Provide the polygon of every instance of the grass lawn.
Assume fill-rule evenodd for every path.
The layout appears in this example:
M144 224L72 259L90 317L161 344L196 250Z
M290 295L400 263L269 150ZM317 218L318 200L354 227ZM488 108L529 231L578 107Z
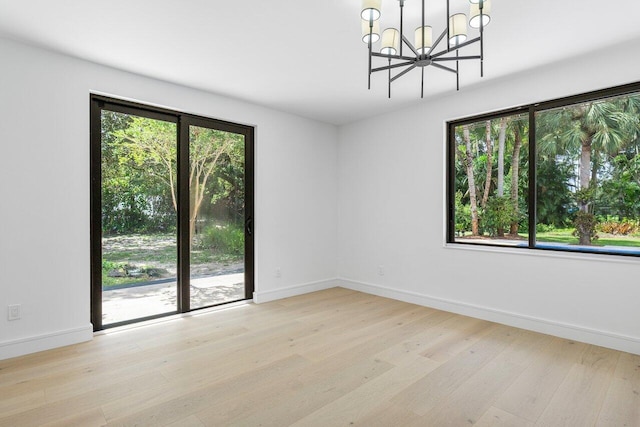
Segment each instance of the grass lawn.
M164 246L152 249L145 248L124 250L106 251L103 252L103 260L113 262L126 262L143 263L148 262L166 264L172 264L177 262L177 248L174 246ZM218 256L207 250L191 250L191 264L202 264L215 261L224 256Z
M175 236L171 235L153 235L132 235L108 237L103 238L102 286L106 288L124 284L130 284L149 281L153 279L145 275L138 277L109 277L109 272L127 265L142 267L159 267L175 274L177 267L177 248ZM201 266L209 264L214 264L223 266L242 261L242 256L215 252L210 249L192 249L190 255L190 262L192 266Z
M599 238L593 241L593 246L607 246L630 247L640 247L640 236L635 235L631 236L617 236L600 233L598 233ZM536 240L540 242L546 242L559 243L569 245L578 245L578 238L572 235L574 229L557 229L549 232L536 233Z
M640 235L614 235L602 233L598 233L598 238L591 243L594 249L601 247L611 248L614 252L616 248L637 248L640 253ZM555 229L552 231L536 233L536 241L542 243L553 243L561 245L566 245L568 248L579 245L579 239L573 235L574 228L568 228L566 229ZM511 243L515 240L519 241L524 247L529 237L527 233L520 233L518 237L506 236L503 238L494 237L487 235L474 237L469 234L465 236L456 236L456 239L470 239L474 241L483 241L500 244L505 240Z

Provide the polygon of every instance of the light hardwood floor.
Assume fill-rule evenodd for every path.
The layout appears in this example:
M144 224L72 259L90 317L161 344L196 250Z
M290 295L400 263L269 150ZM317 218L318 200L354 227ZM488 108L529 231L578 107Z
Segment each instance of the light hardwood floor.
M406 426L640 426L640 356L566 340L348 290L338 288L264 304L244 306L98 336L91 342L0 362L0 426L182 426Z

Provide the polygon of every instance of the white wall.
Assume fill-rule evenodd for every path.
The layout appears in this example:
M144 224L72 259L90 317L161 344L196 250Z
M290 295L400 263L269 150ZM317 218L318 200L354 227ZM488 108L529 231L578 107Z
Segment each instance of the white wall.
M638 50L636 40L619 47L505 79L499 79L437 99L425 100L410 108L341 127L339 134L339 272L343 286L496 321L634 352L640 354L640 260L587 256L566 257L515 253L464 250L444 247L444 123L448 120L612 86L639 80L640 56L629 54ZM384 266L384 275L379 275L379 266Z
M0 312L0 359L91 338L89 293L89 93L93 91L234 122L256 125L256 300L263 301L332 285L339 274L343 286L640 353L639 260L590 256L578 257L465 250L443 247L444 208L444 122L451 119L635 81L640 61L628 54L636 48L638 40L602 54L598 62L591 56L453 93L435 100L425 100L408 109L337 128L274 110L127 73L0 39ZM5 312L8 304L22 304L22 320L7 322ZM282 270L282 278L275 278L275 268ZM385 275L378 275L378 266L383 266Z
M255 211L256 248L256 299L264 300L305 289L328 286L336 276L335 260L337 228L337 131L335 127L255 105L123 72L5 40L0 39L0 204L0 359L84 340L91 338L89 264L89 93L99 92L201 115L256 126L256 188ZM22 304L22 320L8 322L5 307L10 304ZM282 278L275 278L275 268L281 268Z

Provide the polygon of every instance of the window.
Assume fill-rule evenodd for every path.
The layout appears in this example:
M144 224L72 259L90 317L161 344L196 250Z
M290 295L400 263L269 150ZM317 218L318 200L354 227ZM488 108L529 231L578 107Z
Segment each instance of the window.
M540 249L628 255L640 255L640 84L633 84L448 123L448 243L509 246Z

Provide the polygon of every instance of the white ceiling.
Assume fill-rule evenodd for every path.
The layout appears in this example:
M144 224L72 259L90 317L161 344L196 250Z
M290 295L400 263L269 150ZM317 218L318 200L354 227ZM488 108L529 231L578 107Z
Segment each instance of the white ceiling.
M54 0L0 0L0 35L99 63L148 76L249 101L329 123L342 124L403 107L411 103L431 101L419 99L420 72L416 69L393 84L391 101L386 98L386 75L374 74L371 91L367 90L367 49L360 36L360 0L181 0ZM492 0L492 21L485 31L485 80L495 79L629 40L640 39L640 2L636 0ZM455 90L455 75L428 67L425 88L427 96ZM444 0L427 0L427 22L434 26L434 34L444 29ZM407 0L405 6L405 33L411 41L413 29L419 25L419 0ZM478 64L474 63L461 64L461 89L480 82ZM398 26L398 1L383 0L382 26ZM468 11L467 0L451 0L452 11Z

